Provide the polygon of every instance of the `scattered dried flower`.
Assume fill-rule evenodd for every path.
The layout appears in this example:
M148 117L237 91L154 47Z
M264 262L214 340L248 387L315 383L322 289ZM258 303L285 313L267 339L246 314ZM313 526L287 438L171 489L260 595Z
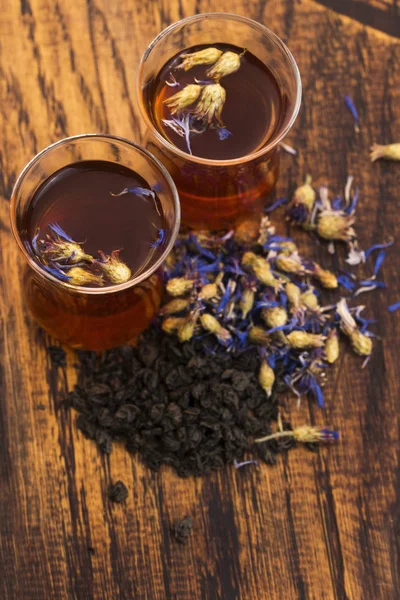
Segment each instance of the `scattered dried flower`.
M339 438L339 433L329 428L319 428L306 425L290 430L280 431L255 440L256 443L261 443L285 437L294 437L295 440L300 443L316 443L337 441Z
M400 143L392 143L394 144L384 145L374 144L371 148L371 152L370 157L372 162L377 161L375 160L381 159L399 161L400 159Z

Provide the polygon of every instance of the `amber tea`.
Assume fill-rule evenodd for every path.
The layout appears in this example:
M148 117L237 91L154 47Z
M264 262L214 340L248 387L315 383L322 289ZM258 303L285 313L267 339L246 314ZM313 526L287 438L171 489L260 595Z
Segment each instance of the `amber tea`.
M190 48L172 58L162 69L148 93L155 125L164 136L179 149L199 157L216 160L227 160L243 157L263 147L279 129L284 113L284 101L277 82L269 68L248 50L227 44L216 44L211 47L204 45Z
M162 210L155 191L151 189L143 178L128 168L105 161L85 161L64 167L42 184L33 197L26 215L24 231L25 243L34 257L44 269L59 279L73 285L89 287L102 287L125 282L145 269L158 245L162 244L164 236Z

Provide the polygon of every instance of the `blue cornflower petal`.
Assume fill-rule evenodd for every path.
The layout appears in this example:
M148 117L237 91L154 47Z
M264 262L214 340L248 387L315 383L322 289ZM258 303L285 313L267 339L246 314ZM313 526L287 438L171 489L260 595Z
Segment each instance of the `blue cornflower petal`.
M213 263L207 264L196 268L199 273L212 272L218 272L220 269L220 261L219 259Z
M386 253L384 250L380 250L380 251L375 262L374 268L373 275L376 276L380 268L381 267L386 255Z
M159 229L158 233L158 237L157 240L149 244L153 248L155 248L162 244L163 241L165 236L165 230L163 229Z
M388 306L388 311L392 313L400 309L400 301L398 302Z
M353 291L356 287L356 285L352 279L346 275L343 274L336 277L339 284L347 290L349 291Z
M359 118L358 112L350 96L346 95L344 98L345 103L347 107L350 111L353 117L355 125L355 129L358 130L358 126Z
M384 244L376 244L372 246L365 251L365 257L366 259L370 256L373 251L380 249L385 249L391 246L394 242L394 240L390 240L390 241Z
M63 281L69 281L70 277L61 271L57 269L44 264L41 264L42 268L57 278Z
M326 407L325 406L323 392L316 379L314 377L314 381L312 383L311 387L313 392L314 392L317 402L318 406L322 408Z
M51 223L50 225L49 223L49 228L61 238L74 243L74 241L61 227L61 226L56 223Z
M381 288L386 288L386 284L383 282L372 280L364 280L366 281L361 281L360 280L359 285L363 287L368 287L373 286Z
M38 256L40 253L37 244L40 233L40 230L38 229L36 234L32 239L32 246L34 250Z
M217 312L218 313L224 310L229 301L231 294L231 289L228 281L226 288L226 289L218 305Z
M279 296L281 304L286 310L288 302L287 294L284 292L280 292Z
M359 192L358 187L355 191L354 195L349 205L345 210L346 214L350 214L355 211L356 207L359 197Z
M288 203L289 199L287 198L282 197L280 198L279 198L271 205L265 208L265 212L268 213L273 211L280 206L284 204Z
M336 197L332 202L332 208L335 210L340 210L342 206L343 200L341 197Z
M222 141L226 139L233 134L227 129L223 127L219 127L216 131L217 131L218 138Z
M327 440L332 440L336 441L339 440L340 436L338 431L336 431L326 428L322 429L320 431L324 436Z
M215 261L217 257L216 256L212 251L208 249L203 247L200 243L196 235L192 233L189 236L189 240L194 244L198 253L207 258L213 261Z

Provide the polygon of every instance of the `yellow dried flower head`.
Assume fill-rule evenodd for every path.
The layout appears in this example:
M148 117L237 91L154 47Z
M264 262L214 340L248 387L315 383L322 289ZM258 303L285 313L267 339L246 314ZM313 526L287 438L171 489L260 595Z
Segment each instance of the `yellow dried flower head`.
M259 375L258 379L261 386L265 391L267 396L270 397L275 379L275 373L266 360L264 360L261 364Z
M328 289L334 289L338 287L338 283L337 278L335 274L328 270L322 269L318 264L314 264L314 275L320 282L322 286Z
M126 263L122 261L119 257L119 251L113 251L111 255L107 255L101 251L99 251L100 259L96 261L96 265L101 268L105 275L109 278L112 283L119 284L124 283L129 280L132 274L130 269Z
M249 251L244 253L241 261L243 266L248 266L252 267L258 259L257 255L252 252Z
M301 293L300 301L302 305L312 310L319 308L319 304L318 299L316 295L313 291L314 290L307 290L307 291L302 294Z
M301 293L301 289L296 285L290 282L286 284L285 289L288 299L289 302L296 307L297 306L299 305L300 301Z
M279 254L276 259L275 263L277 268L282 271L289 273L301 274L305 273L305 268L298 253L296 252L289 255L283 254Z
M373 162L380 158L390 160L400 161L400 143L396 143L387 145L382 145L374 144L371 148L371 152L370 157Z
M97 275L83 268L79 267L73 267L68 271L69 283L78 286L84 286L92 284L99 286L103 286L103 280L102 276Z
M256 443L260 443L267 442L274 439L289 437L293 437L298 443L310 443L331 442L339 440L339 433L327 427L319 428L306 425L298 427L293 430L281 430L258 439L254 439Z
M200 317L200 321L203 328L207 331L214 334L219 333L222 328L220 324L217 319L210 314L206 313L205 313Z
M183 59L182 63L175 68L178 69L182 69L186 71L197 65L207 65L215 63L219 59L222 54L222 51L216 48L211 47L192 53L188 53L180 55Z
M179 328L182 326L185 321L185 317L167 317L162 323L162 330L166 333L170 334L174 334L178 332Z
M57 262L63 260L67 260L69 264L75 264L84 261L93 262L93 257L85 252L79 244L75 242L71 242L59 238L53 242L49 242L46 248L42 252L42 256L47 260Z
M193 104L199 97L202 89L202 85L193 84L189 84L181 90L165 100L164 99L164 103L169 107L171 114L176 114L180 112L184 109Z
M226 76L235 72L240 68L240 55L231 51L228 51L223 53L214 66L207 70L206 75L213 79L218 80L222 77Z
M194 280L187 279L183 277L174 278L169 280L166 287L168 293L173 296L180 296L192 290L195 282Z
M320 216L317 225L317 232L320 237L327 240L338 240L347 241L354 237L355 237L355 232L352 226L355 220L354 215L347 215L339 211L323 211Z
M357 329L356 328L349 336L352 348L358 354L362 356L370 356L372 351L372 339Z
M190 300L185 298L174 298L166 304L160 309L160 315L172 315L180 312L187 309L190 303Z
M242 312L242 318L245 319L250 311L252 310L254 303L255 294L254 290L250 288L246 288L243 292L243 293L242 297L239 303L240 308Z
M210 125L214 119L217 123L222 124L221 117L222 110L226 99L226 91L220 84L216 83L203 86L201 95L193 112L193 114L200 118L205 118Z
M311 186L312 179L310 175L307 175L304 184L300 186L295 190L293 198L293 203L298 204L304 204L309 210L311 212L314 206L316 199L316 194L315 190Z
M339 355L339 341L336 329L332 329L329 334L327 340L325 344L325 356L328 363L332 364L338 359Z
M259 345L266 346L270 344L271 340L271 335L266 332L266 330L261 327L257 326L252 326L249 331L248 338L250 342Z
M234 234L234 238L237 243L242 244L251 244L255 242L259 234L259 222L252 220L242 222L237 226Z
M302 331L293 331L287 335L287 339L292 347L299 349L318 348L324 346L325 336L318 334L313 334Z
M282 326L287 323L288 317L286 310L280 306L269 308L263 308L261 312L261 316L270 329L271 328Z
M216 283L215 282L213 283L205 284L201 289L199 293L199 298L202 300L209 300L214 298L217 297L218 293L218 287Z
M281 249L278 251L284 255L290 254L297 253L297 247L295 243L291 241L286 241L282 242L277 242L276 245Z
M184 318L183 323L179 326L178 331L178 337L181 342L189 341L192 338L198 317L198 313L194 312L188 315L188 317Z

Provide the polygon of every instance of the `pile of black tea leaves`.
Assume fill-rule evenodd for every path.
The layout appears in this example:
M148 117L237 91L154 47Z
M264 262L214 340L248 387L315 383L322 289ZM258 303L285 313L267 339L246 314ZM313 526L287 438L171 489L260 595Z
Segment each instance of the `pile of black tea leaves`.
M230 464L239 467L251 456L273 465L279 453L295 445L296 440L288 423L281 424L282 430L290 435L257 444L253 440L271 434L271 423L278 418L278 402L279 380L269 398L257 380L261 358L256 348L250 348L238 353L214 352L205 340L194 339L183 344L174 336L167 336L157 324L143 334L137 346L123 346L104 352L101 356L89 351L78 351L78 381L74 390L69 393L65 403L78 411L77 426L87 438L94 440L102 452L111 453L113 441L122 442L131 454L138 453L142 461L151 469L158 470L162 464L171 465L181 477L200 476Z

